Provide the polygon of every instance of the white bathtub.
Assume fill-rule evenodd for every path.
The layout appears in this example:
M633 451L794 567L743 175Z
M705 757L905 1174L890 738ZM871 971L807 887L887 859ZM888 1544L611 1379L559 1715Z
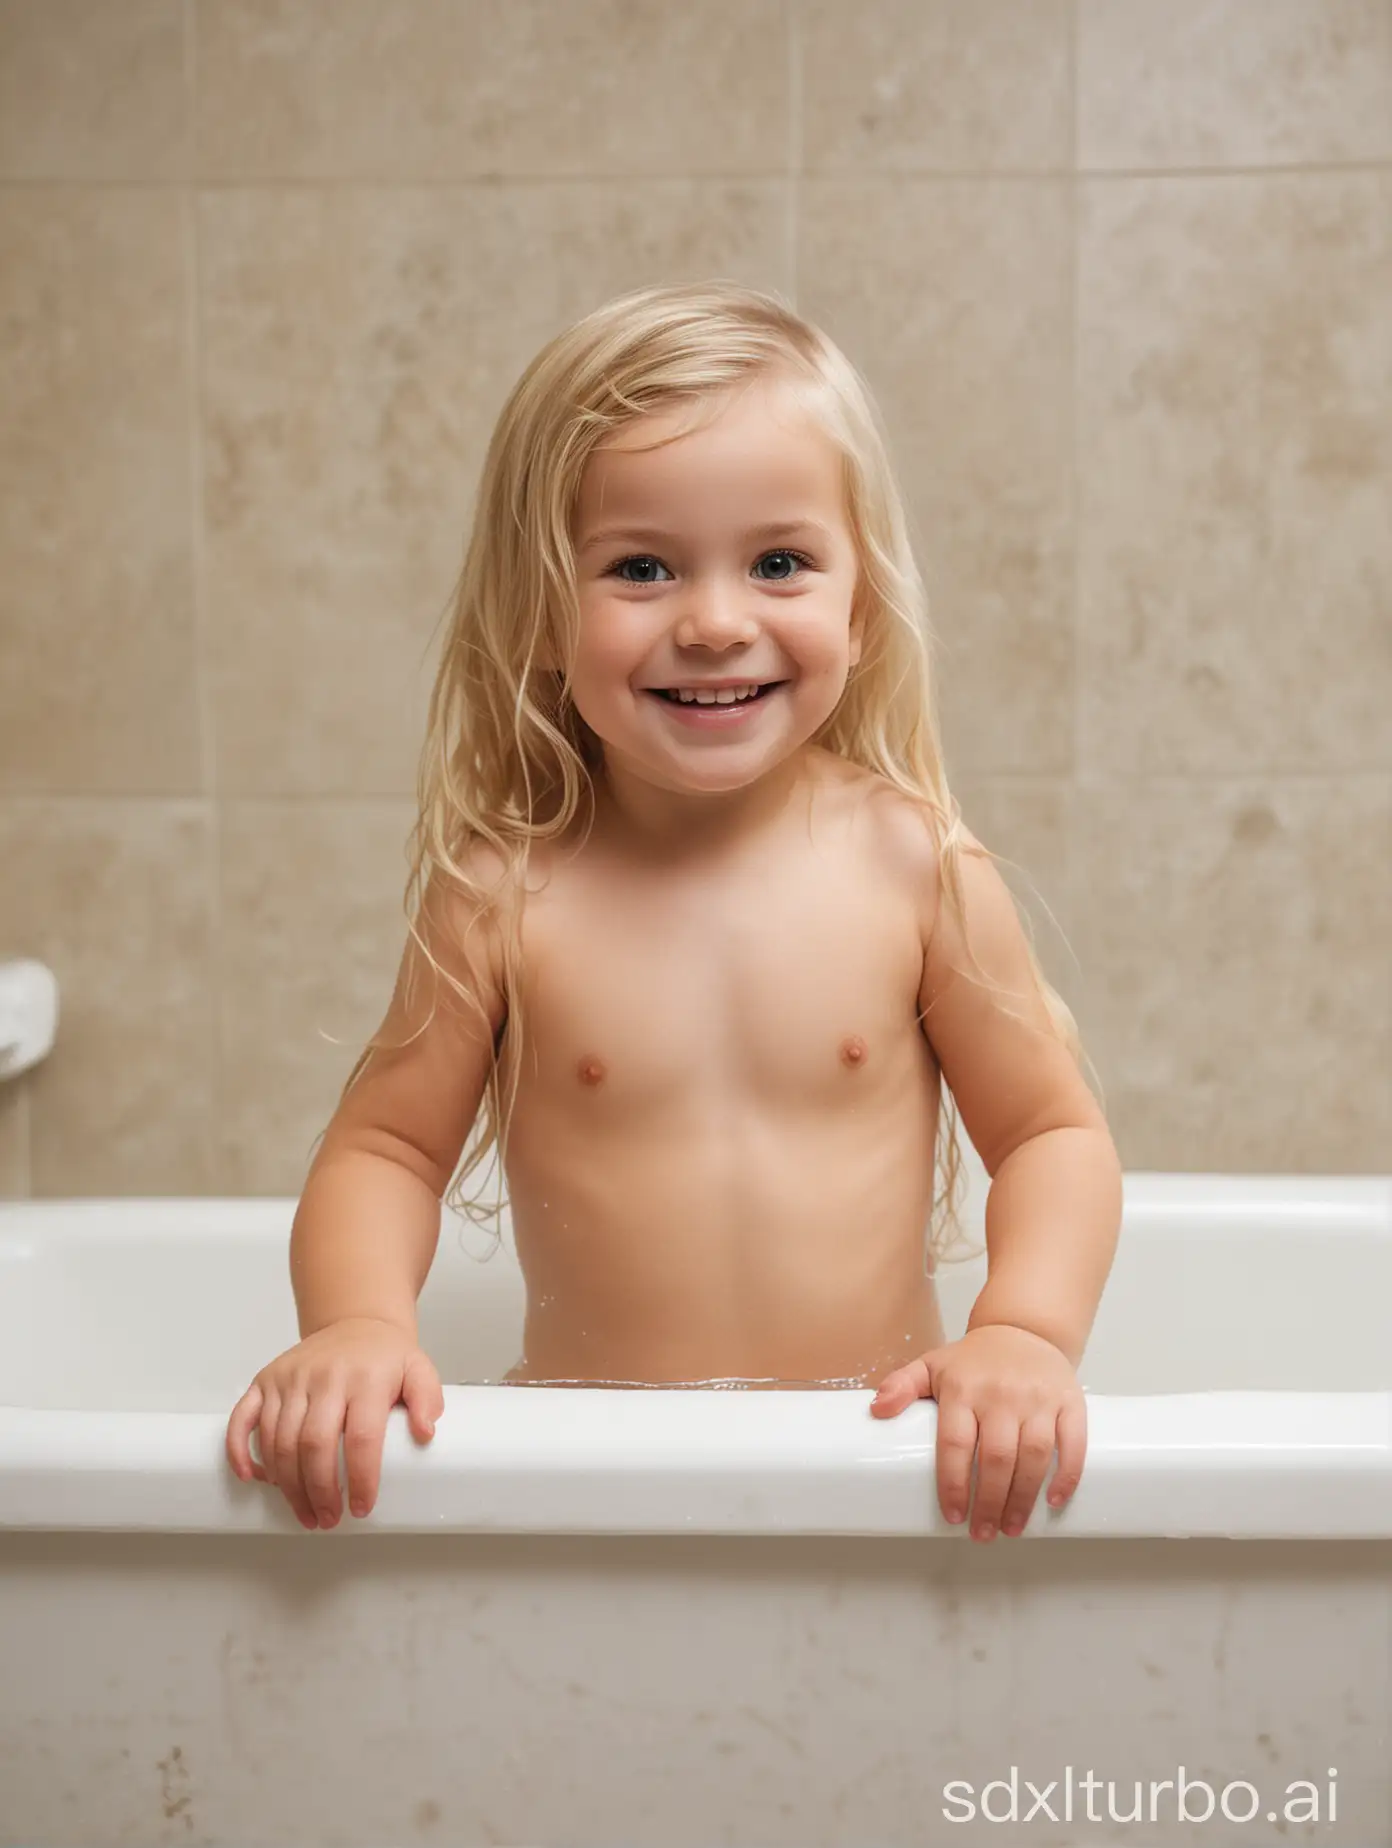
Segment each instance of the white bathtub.
M1210 1843L1305 1840L1285 1804L1318 1802L1318 1841L1392 1845L1392 1179L1128 1175L1123 1245L1085 1364L1091 1446L1082 1488L1061 1515L1039 1508L1024 1539L980 1547L939 1519L934 1488L931 1402L885 1424L869 1418L869 1393L608 1392L450 1386L435 1442L418 1450L394 1413L377 1513L327 1534L302 1532L274 1492L233 1479L222 1455L226 1414L256 1368L296 1336L285 1265L291 1201L74 1201L0 1207L0 1848L113 1843L315 1844L895 1844L1002 1836L994 1816L1016 1793L1029 1844L1192 1842L1174 1787L1184 1777L1190 1816L1218 1799L1199 1836ZM517 1356L521 1293L510 1245L480 1265L484 1234L449 1220L422 1302L422 1337L446 1380L496 1380ZM961 1326L981 1265L947 1273L948 1326Z

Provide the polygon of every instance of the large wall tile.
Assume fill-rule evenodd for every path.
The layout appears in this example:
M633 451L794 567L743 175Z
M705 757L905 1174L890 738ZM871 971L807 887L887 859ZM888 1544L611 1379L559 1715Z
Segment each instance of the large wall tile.
M27 1198L30 1191L29 1154L29 1079L21 1078L0 1082L0 1199Z
M1392 8L1383 0L1143 0L1078 0L1078 163L1083 170L1219 167L1382 161L1392 158Z
M616 292L656 281L724 275L787 289L784 185L677 182L636 186L519 186L399 191L340 189L216 193L203 198L207 562L220 789L245 794L405 794L413 788L436 630L461 565L478 474L493 422L517 375L548 337Z
M0 792L187 793L200 788L192 573L186 286L182 208L175 192L77 191L45 187L0 191L0 561Z
M1062 171L1072 166L1071 0L888 0L866 0L850 10L843 0L803 0L798 31L802 74L803 164L809 172Z
M1064 1767L1047 1813L1073 1826L991 1832L1021 1844L1154 1848L1212 1840L1216 1848L1324 1841L1351 1848L1388 1842L1387 1740L1392 1722L1392 1609L1385 1543L1346 1538L1274 1541L1253 1546L1218 1538L1098 1538L1054 1546L1023 1597L1004 1590L1020 1570L1004 1556L996 1566L1006 1605L999 1634L1010 1637L986 1671L1010 1686L1013 1715L1028 1716L1029 1756L1037 1765ZM1174 1315L1167 1326L1136 1327L1136 1346L1153 1343L1174 1357L1173 1372L1159 1391L1188 1392L1214 1378L1219 1362L1203 1360L1220 1308L1210 1300ZM1276 1353L1270 1320L1288 1316L1289 1245L1270 1263L1258 1234L1247 1243L1252 1270L1250 1298L1232 1311L1257 1326L1232 1330L1232 1346ZM1334 1374L1314 1358L1343 1335L1317 1320L1330 1293L1319 1274L1304 1278L1311 1323L1309 1354L1292 1354L1285 1379L1233 1363L1225 1377L1283 1384L1293 1393ZM1164 1313L1124 1281L1103 1312L1104 1322ZM1108 1376L1109 1330L1094 1346L1082 1378ZM1294 1822L1300 1797L1317 1791L1317 1822ZM987 1778L997 1775L980 1726L972 1727ZM1083 1765L1096 1768L1096 1795L1083 1796ZM1233 1824L1225 1819L1242 1815L1259 1791L1255 1820ZM1199 1254L1186 1252L1175 1273L1192 1275ZM1234 1229L1214 1238L1220 1250L1247 1234ZM996 1793L983 1815L1011 1816ZM1232 1698L1235 1689L1262 1689L1258 1699ZM1181 1801L1177 1768L1182 1762L1189 1795ZM1212 1404L1233 1410L1241 1402L1226 1396ZM1029 1534L1048 1530L1036 1512ZM1339 1413L1328 1407L1330 1439ZM1380 1305L1360 1325L1372 1329Z
M0 868L0 954L48 955L64 984L60 1044L48 1064L0 1092L0 1193L294 1192L363 1039L379 1021L402 945L403 851L439 624L455 589L486 443L504 398L541 343L589 308L639 283L729 275L781 290L840 342L879 400L930 597L948 774L970 824L1000 855L1045 971L1076 1013L1127 1168L1385 1172L1392 1125L1392 724L1392 0L702 0L0 0Z
M997 858L997 870L1011 889L1045 974L1073 1003L1078 985L1073 925L1073 894L1071 826L1071 784L1061 777L996 778L964 776L950 779L968 829Z
M316 1140L327 1125L352 1066L386 1011L407 933L403 899L407 871L406 846L415 811L406 802L233 802L224 813L221 843L222 953L220 980L224 1105L219 1133L223 1190L232 1194L299 1194Z
M1392 173L1086 182L1082 200L1078 362L1080 767L1087 773L1368 771L1392 767L1392 337Z
M1387 923L1392 914L1392 779L1346 777L1291 780L1244 778L1229 781L1170 779L1079 786L1074 799L1075 943L1087 980L1083 1027L1107 1089L1110 1121L1127 1169L1248 1172L1387 1172L1392 1135L1392 964L1387 953Z
M113 182L177 180L186 173L187 128L183 0L0 0L0 178Z
M11 799L0 802L0 865L20 872L0 882L0 953L35 956L54 969L60 988L60 1028L52 1054L29 1075L32 1190L35 1195L165 1194L211 1192L215 1080L209 877L209 821L203 804L192 802Z
M939 639L942 716L951 773L1069 772L1074 748L1071 438L1072 218L1068 184L1061 182L827 180L804 185L799 251L799 306L830 333L869 382L884 416Z
M783 0L703 0L701 5L635 5L619 0L437 0L426 6L395 0L334 0L331 18L318 0L195 0L200 172L212 178L431 180L493 176L781 173L787 164L789 63Z

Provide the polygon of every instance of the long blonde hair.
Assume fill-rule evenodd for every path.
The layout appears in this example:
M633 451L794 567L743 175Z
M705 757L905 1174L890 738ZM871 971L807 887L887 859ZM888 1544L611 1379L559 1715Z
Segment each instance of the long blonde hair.
M721 280L701 284L648 287L611 300L553 339L527 366L501 410L484 462L470 543L453 597L429 708L405 901L411 933L424 958L475 1014L484 1014L477 996L438 963L419 927L436 894L453 889L475 919L508 920L500 934L513 1084L504 1110L496 1042L482 1110L483 1132L455 1174L445 1200L481 1224L502 1206L477 1217L462 1184L497 1144L504 1160L521 1050L521 915L531 841L566 836L584 800L592 817L599 744L569 697L569 667L579 624L572 522L585 463L601 442L634 420L678 406L714 416L732 391L769 375L788 381L842 455L848 517L860 565L855 600L863 616L863 648L840 703L811 741L877 774L925 808L939 841L943 897L966 927L958 860L964 844L960 810L947 785L940 745L932 658L935 642L879 415L866 383L830 339L775 295ZM927 1243L939 1258L949 1254L944 1228L957 1233L962 1156L951 1095L945 1086L942 1186L935 1197ZM1026 949L1054 1031L1079 1061L1084 1057L1074 1018ZM481 843L504 872L491 884L479 877ZM373 1041L347 1079L350 1087L370 1059Z

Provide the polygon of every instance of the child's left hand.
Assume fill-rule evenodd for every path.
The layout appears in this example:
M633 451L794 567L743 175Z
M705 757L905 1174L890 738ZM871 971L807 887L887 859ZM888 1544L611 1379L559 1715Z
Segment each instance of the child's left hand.
M1048 1496L1049 1505L1059 1507L1075 1492L1082 1473L1087 1437L1085 1398L1066 1354L1040 1335L1010 1325L984 1325L892 1372L882 1382L870 1409L876 1416L893 1417L919 1397L938 1401L936 1452L938 1497L946 1520L961 1521L967 1514L973 1456L980 1441L972 1538L990 1542L998 1528L1007 1535L1019 1535L1028 1520L1057 1444L1059 1463Z

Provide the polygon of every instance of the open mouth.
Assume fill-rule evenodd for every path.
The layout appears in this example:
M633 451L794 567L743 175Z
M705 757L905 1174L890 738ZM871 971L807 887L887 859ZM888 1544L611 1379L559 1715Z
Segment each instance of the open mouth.
M666 689L643 689L655 697L684 708L707 710L724 709L755 703L787 682L780 681L761 685L756 693L732 700L681 700L674 691Z

